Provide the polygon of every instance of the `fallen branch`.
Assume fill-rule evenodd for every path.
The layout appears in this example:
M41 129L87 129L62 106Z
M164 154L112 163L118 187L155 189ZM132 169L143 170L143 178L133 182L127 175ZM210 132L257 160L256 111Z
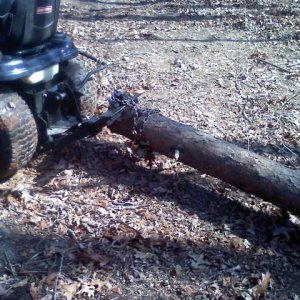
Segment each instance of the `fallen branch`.
M295 214L300 215L300 172L289 168L232 144L218 139L208 134L177 122L156 113L148 115L145 123L145 117L141 109L128 107L122 118L109 126L110 130L115 133L120 134L134 140L137 138L133 133L138 127L142 128L139 139L150 146L153 149L171 158L178 158L179 161L200 171L222 180L244 191L255 195L280 207L290 211Z
M12 264L11 263L9 257L6 252L7 251L4 251L4 255L9 268L5 268L10 271L10 273L14 276L12 277L17 277L16 271Z
M266 61L259 58L257 58L258 61L265 64L272 66L275 68L277 68L279 71L287 73L290 73L290 71L274 64Z

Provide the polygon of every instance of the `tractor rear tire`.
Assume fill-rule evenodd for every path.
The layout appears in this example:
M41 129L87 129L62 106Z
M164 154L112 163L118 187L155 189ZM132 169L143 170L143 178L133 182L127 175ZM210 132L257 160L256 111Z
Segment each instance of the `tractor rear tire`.
M89 80L81 89L77 90L81 95L79 99L80 113L82 117L91 116L95 114L98 102L97 95L97 83L93 80ZM87 75L88 71L83 68L78 60L76 59L69 60L65 66L62 66L62 73L65 79L71 87L71 88L75 88L85 77Z
M38 135L35 120L29 108L26 103L17 93L10 91L1 91L0 96L0 181L6 179L15 173L29 162L36 150L38 139Z

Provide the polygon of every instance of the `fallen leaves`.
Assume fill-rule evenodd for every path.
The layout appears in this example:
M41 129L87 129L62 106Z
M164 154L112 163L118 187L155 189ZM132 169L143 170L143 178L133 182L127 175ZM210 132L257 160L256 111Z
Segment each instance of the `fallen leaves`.
M66 256L58 286L58 298L77 299L105 297L131 299L155 298L176 299L251 299L255 298L298 299L299 235L292 226L274 224L276 220L272 207L256 198L250 197L218 182L206 175L197 175L193 170L158 155L157 164L150 173L141 162L132 162L139 148L129 150L125 140L104 130L96 139L82 141L59 153L39 155L31 165L0 188L0 215L3 226L16 220L19 233L41 236L38 241L32 241L0 228L0 249L13 249L12 264L21 278L16 280L0 261L0 293L7 293L13 285L26 279L33 299L51 300L57 273L57 259L62 252ZM215 136L239 143L251 150L299 169L299 46L297 41L270 41L269 37L279 38L296 37L297 8L296 3L261 1L227 1L219 4L215 1L154 1L141 5L142 1L120 1L114 4L102 1L74 1L62 2L60 30L72 35L78 47L108 62L110 66L106 73L95 79L99 87L99 103L103 104L113 88L120 87L140 95L141 106L160 109L162 114L206 131ZM291 72L288 76L273 66L260 63L258 58L283 67ZM48 243L48 235L64 242L59 245L55 242ZM17 255L22 247L27 249L19 261ZM84 60L83 64L93 69L95 63ZM300 220L294 217L293 224Z
M271 276L269 272L262 274L261 281L257 286L253 288L253 295L256 299L260 299L264 297L266 293L270 283Z
M199 294L199 292L194 286L188 285L184 285L183 287L182 285L182 290L183 294L185 297L189 297L193 298Z
M41 290L41 285L37 285L36 283L31 283L30 286L30 290L29 288L30 294L33 300L39 300L40 297L39 297Z
M229 277L223 277L222 282L223 287L229 287L231 283L231 278Z
M77 293L77 292L79 288L80 284L79 282L75 282L67 283L61 282L58 287L58 289L61 295L67 298L65 299L68 300L72 300Z
M232 237L234 238L230 238L229 242L232 248L233 247L234 249L241 250L249 249L251 245L249 241L246 239L242 239L238 237Z
M199 255L192 252L187 255L191 258L191 262L190 265L192 269L196 270L203 269L205 265L208 265L209 263L208 261L204 259L204 255L202 254Z
M116 294L121 294L121 290L118 286L113 286L108 279L104 280L96 279L92 279L84 281L83 280L77 281L61 281L58 287L58 293L62 296L66 297L67 300L69 300L80 297L80 298L84 297L93 298L98 295L102 295L103 291L103 288L105 288Z

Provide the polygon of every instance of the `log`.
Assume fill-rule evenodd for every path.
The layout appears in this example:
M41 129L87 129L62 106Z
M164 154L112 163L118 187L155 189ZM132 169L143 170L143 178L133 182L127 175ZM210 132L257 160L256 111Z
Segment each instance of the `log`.
M263 157L233 144L216 138L200 130L198 130L170 119L158 113L147 115L145 123L145 115L141 109L135 108L127 108L122 118L110 125L109 129L113 132L135 140L137 136L132 132L138 128L142 129L139 137L139 141L149 144L150 147L158 152L171 158L175 157L184 164L192 167L202 172L222 180L246 192L257 196L280 207L300 216L300 172L286 167L281 164Z

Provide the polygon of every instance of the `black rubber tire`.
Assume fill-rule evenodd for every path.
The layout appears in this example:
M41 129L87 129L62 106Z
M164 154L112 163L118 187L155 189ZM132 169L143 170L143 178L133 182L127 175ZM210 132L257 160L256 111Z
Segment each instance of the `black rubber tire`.
M26 103L17 93L9 91L0 91L0 181L6 179L14 174L18 170L26 165L35 153L38 141L38 135L35 120L29 108Z
M98 102L97 93L97 85L94 80L90 80L78 91L81 95L79 99L80 109L80 113L82 117L88 116L92 116L95 114ZM69 60L66 65L62 66L61 70L64 78L67 82L70 87L73 87L80 83L87 75L88 71L83 68L78 60L76 59Z

